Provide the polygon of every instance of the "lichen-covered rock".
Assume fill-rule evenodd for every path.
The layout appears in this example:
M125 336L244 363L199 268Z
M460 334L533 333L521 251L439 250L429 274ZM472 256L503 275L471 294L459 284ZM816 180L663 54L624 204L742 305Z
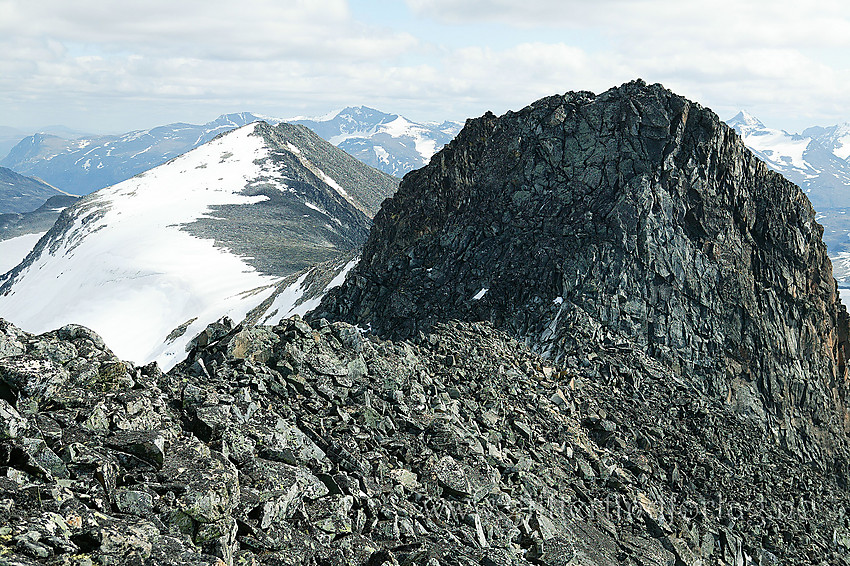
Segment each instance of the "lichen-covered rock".
M28 420L20 415L17 410L4 399L0 398L0 441L18 438L29 426Z
M236 468L222 454L211 449L195 437L183 437L172 442L167 453L162 474L179 493L176 504L183 513L199 523L214 523L230 516L233 510L239 504L239 485Z
M31 399L39 403L49 403L57 392L67 385L69 374L62 366L56 364L49 359L42 359L29 356L22 355L6 357L0 360L0 379L8 387L13 398Z
M7 321L0 318L0 358L19 355L25 353L25 347L23 341L26 337L25 333Z

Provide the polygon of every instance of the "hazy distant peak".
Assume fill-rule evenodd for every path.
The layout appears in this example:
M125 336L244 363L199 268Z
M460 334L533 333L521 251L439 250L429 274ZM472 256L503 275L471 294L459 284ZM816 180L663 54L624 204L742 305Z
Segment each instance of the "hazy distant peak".
M264 121L273 125L282 121L278 118L272 117L267 115L251 113L252 112L240 112L236 113L229 113L218 116L211 124L221 124L230 125L234 127L240 127L256 121Z
M746 110L742 110L726 123L737 130L745 129L764 129L766 127L761 121Z

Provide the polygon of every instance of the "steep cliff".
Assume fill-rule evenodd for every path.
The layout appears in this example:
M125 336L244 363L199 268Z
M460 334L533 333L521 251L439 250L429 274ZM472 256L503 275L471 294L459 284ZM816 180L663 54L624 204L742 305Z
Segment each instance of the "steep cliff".
M377 215L361 261L338 291L328 296L313 318L341 319L389 337L411 337L440 320L490 320L556 360L600 337L633 342L710 396L724 400L771 433L772 438L805 459L844 470L837 444L844 444L848 315L838 299L830 265L812 207L798 187L768 169L714 113L659 86L636 81L597 95L583 91L545 98L518 112L469 120L460 135L425 167L406 176L396 196Z

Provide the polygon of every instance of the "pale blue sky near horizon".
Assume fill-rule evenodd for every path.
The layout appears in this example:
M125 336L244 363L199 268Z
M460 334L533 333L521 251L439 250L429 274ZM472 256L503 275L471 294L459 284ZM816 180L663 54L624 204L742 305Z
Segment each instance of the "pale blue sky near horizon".
M460 120L485 113L519 109L543 96L574 90L601 91L639 77L657 83L715 110L724 120L744 108L770 126L796 132L810 126L850 122L850 11L841 0L817 0L804 5L788 0L526 0L522 2L503 0L240 0L184 0L180 2L126 0L119 9L104 0L0 0L0 125L32 130L56 123L91 133L115 133L178 121L204 123L223 113L247 111L281 117L324 114L335 108L362 104L420 121Z

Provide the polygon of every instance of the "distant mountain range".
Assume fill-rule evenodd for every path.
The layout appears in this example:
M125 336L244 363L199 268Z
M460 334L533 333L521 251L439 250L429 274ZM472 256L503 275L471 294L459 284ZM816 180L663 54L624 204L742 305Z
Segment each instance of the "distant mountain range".
M410 121L396 114L388 114L362 106L347 108L320 118L296 118L285 120L245 112L223 115L211 122L201 125L178 123L123 134L74 137L40 133L24 138L12 148L0 164L22 174L38 177L63 190L75 194L86 194L122 181L161 164L209 141L220 134L259 120L274 124L284 121L305 125L333 144L375 168L398 177L427 163L433 153L454 137L461 127L461 123L421 124Z
M845 150L839 139L830 134L840 129L837 125L830 128L809 128L801 135L769 128L756 118L744 111L727 122L742 136L746 145L772 168L803 188L816 210L820 211L829 209L850 207L850 163L847 159L848 152L840 151L842 157L833 150L837 147ZM810 135L821 131L819 136Z
M178 123L117 135L101 135L70 138L52 134L38 133L23 139L0 161L1 165L23 174L37 177L67 192L74 194L86 194L122 181L155 167L208 141L220 134L264 118L247 112L224 115L211 122L201 125Z
M66 194L51 186L37 179L21 175L7 168L0 167L0 275L18 264L38 240L54 223L62 210L75 202L80 197Z
M50 229L62 210L74 204L80 197L69 195L60 194L49 197L40 207L32 211L20 213L0 213L0 241L28 234L39 232L43 233ZM4 271L0 270L0 275Z
M68 194L40 180L22 175L4 167L0 167L0 215L8 213L28 213L38 208L50 197Z
M33 248L38 241L54 224L62 210L75 203L80 197L68 195L57 195L49 198L44 204L34 211L23 213L14 213L0 214L0 276L19 264Z
M801 187L818 213L817 220L824 228L823 240L827 244L834 269L834 275L842 288L850 288L850 173L850 124L808 128L801 134L794 134L768 127L749 113L742 111L727 122L740 134L745 144L770 167Z
M141 363L157 360L165 369L183 358L188 341L210 323L226 315L239 322L246 317L269 323L286 315L305 312L328 285L341 283L340 275L366 237L373 216L382 201L397 189L397 179L363 164L303 127L284 123L274 126L261 122L240 127L158 167L86 197L62 213L54 225L19 265L0 277L0 316L36 333L73 322L85 324L111 340L116 354ZM126 332L126 322L133 320L134 332Z
M7 155L9 151L23 139L28 136L33 135L36 131L27 131L6 126L0 126L0 157ZM93 135L62 126L49 126L38 129L39 132L49 135L54 135L66 139L74 139Z
M433 154L451 140L462 127L458 122L417 123L398 115L356 105L315 118L299 117L283 120L246 112L224 115L204 125L177 123L115 136L91 136L54 126L52 134L40 133L22 139L0 163L21 174L37 177L67 192L83 194L123 181L203 144L225 132L261 119L273 124L283 121L307 126L323 138L363 162L396 177L425 165ZM847 212L850 207L850 124L809 128L798 134L770 128L746 111L727 121L741 135L746 145L771 167L802 187L818 213L818 221L825 227L824 238L836 267L836 275L843 286L850 287L850 221ZM38 207L49 195L12 209L0 195L0 212L29 212ZM0 128L0 142L8 136L20 131ZM373 210L380 203L372 203Z
M464 125L458 122L447 121L440 123L415 123L397 114L389 114L363 106L345 108L318 118L295 118L288 121L305 125L322 137L365 163L394 176L401 177L408 172L426 165L434 153L454 138Z
M803 136L808 136L816 140L824 147L840 158L846 160L850 159L850 123L842 123L844 124L827 127L811 127L803 131Z

